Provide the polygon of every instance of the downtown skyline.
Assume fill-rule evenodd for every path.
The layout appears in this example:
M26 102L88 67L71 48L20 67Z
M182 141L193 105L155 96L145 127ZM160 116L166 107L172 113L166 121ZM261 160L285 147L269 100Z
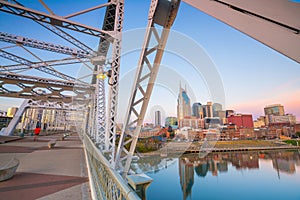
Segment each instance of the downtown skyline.
M262 115L264 106L279 103L285 106L286 113L291 113L297 116L297 120L300 121L300 79L298 76L300 73L300 64L293 61L277 52L217 20L182 2L172 30L179 33L193 41L200 46L214 65L222 81L225 95L225 102L224 109L231 109L241 113L252 113L254 119ZM193 67L178 55L172 55L172 52L165 52L161 63L168 68L161 68L159 72L160 79L168 78L168 70L172 69L174 73L176 73L183 77L182 83L187 85L187 91L193 93L191 97L191 104L198 102L204 103L212 100L204 79L199 73L195 75ZM148 113L145 119L146 122L152 119L151 112L155 106L159 106L163 108L165 117L170 116L176 116L176 103L178 92L178 82L172 84L177 86L163 85L156 85L153 92L148 109ZM139 28L144 28L147 24L147 18L150 2L150 1L131 1L126 2L126 9L124 21L124 32ZM120 94L119 98L122 103L118 108L121 114L125 112L128 99L126 95L131 93L132 84L129 82L122 86L122 79L133 71L138 62L140 52L138 49L127 54L121 59ZM0 25L3 31L10 33L17 33L20 35L29 35L33 30L26 30L27 23L21 23L21 19L15 16L10 16L5 13L0 13ZM64 15L71 12L65 6L72 3L72 10L78 10L82 7L92 7L87 4L95 4L96 1L91 1L84 5L79 1L68 1L61 5L57 2L47 2L48 5L53 8L58 15ZM8 107L19 106L22 101L0 97L0 110L6 110ZM97 16L97 12L93 12L91 16L87 15L82 18L89 17L91 25L98 27L99 16ZM32 6L32 8L41 7L38 2L32 2L24 1L28 6ZM43 31L39 29L35 29L35 35L43 40ZM70 73L76 75L81 67L75 67ZM89 46L94 47L97 42L92 41L85 41ZM170 39L167 46L179 42ZM124 36L124 44L129 43ZM11 24L19 24L19 26L11 26ZM54 44L61 42L53 40ZM1 47L6 46L1 41ZM66 67L66 72L71 68ZM78 19L74 17L74 22ZM143 34L139 37L143 38Z

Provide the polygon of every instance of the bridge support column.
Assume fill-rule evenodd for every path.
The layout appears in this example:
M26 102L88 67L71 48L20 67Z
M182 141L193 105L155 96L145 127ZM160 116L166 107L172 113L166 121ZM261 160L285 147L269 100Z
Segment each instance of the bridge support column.
M153 180L153 179L148 176L145 174L136 174L134 175L128 175L127 178L129 185L135 190L138 195L142 200L146 200L146 193L147 189L150 185Z
M34 124L33 115L33 109L31 108L29 108L28 111L29 112L28 117L28 128L27 126L28 133L29 135L33 135L33 122Z
M20 131L19 136L24 137L26 128L26 123L27 113L27 109L25 109L23 116L21 118L21 127Z

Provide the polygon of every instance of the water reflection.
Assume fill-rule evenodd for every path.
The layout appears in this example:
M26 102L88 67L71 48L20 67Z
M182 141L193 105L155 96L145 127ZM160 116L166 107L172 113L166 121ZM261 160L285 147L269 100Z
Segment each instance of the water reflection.
M169 165L175 162L179 156L174 155L171 157L172 156L166 157L162 157L160 154L156 155L155 154L151 156L142 156L137 160L133 161L131 165L131 169L136 173L141 173L152 172L156 173L162 170L162 169L166 169L168 166Z
M218 176L219 173L223 173L228 172L229 164L237 170L252 170L259 169L260 160L267 160L272 161L273 169L277 171L278 178L280 179L280 173L293 174L297 171L295 165L300 166L300 155L298 151L268 151L264 152L248 152L236 153L238 152L230 153L216 153L208 154L206 157L202 158L194 154L184 155L179 158L179 169L180 183L184 199L191 195L194 182L194 171L198 177L206 177L209 173L213 176Z

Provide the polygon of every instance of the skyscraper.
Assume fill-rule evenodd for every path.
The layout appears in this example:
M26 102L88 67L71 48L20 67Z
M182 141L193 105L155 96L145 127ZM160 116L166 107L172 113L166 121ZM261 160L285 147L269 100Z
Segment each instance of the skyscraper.
M191 109L190 100L187 94L187 93L186 89L183 89L180 84L180 89L177 102L177 116L179 125L180 127L180 121L185 118L183 117L190 116L191 116Z
M161 112L160 111L156 111L155 114L155 127L160 126L161 126Z
M192 192L192 188L194 183L194 166L190 164L190 162L189 160L184 158L180 158L179 161L179 172L181 188L182 188L183 198L185 200L190 196Z
M206 113L205 117L213 117L213 115L212 102L207 102L207 105L205 105L205 115Z
M219 117L218 114L219 111L222 111L222 105L219 103L213 103L212 108L213 113L213 117Z
M198 118L203 118L203 110L201 104L202 103L197 102L193 104L192 109L192 115Z

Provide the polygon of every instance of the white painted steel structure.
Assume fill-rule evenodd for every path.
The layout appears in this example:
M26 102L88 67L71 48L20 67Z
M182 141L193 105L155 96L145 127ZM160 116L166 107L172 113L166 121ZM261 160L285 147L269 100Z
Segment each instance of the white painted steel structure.
M145 38L137 70L121 136L116 150L116 125L120 68L122 32L124 12L124 0L109 0L105 3L63 16L56 15L43 1L39 1L48 13L43 12L29 8L15 0L7 1L0 0L0 11L30 19L70 44L71 46L50 43L12 33L0 32L0 41L14 45L0 48L0 57L14 62L14 64L0 65L0 96L30 99L31 105L33 107L71 111L75 109L85 110L81 113L80 119L82 123L80 130L84 134L87 154L89 159L91 174L96 175L100 173L115 173L117 169L125 178L130 171L131 162L157 74L167 40L169 31L177 14L180 0L152 0L149 11L148 22ZM241 31L299 63L300 63L300 20L300 4L285 0L243 0L183 0L183 1ZM73 21L72 18L101 8L105 8L104 18L101 29ZM80 63L92 71L90 82L86 82L83 78L79 79L58 70L54 67ZM110 179L111 183L110 187L103 190L112 190L113 193L97 193L98 198L104 194L113 199L123 198L132 191L116 176ZM73 31L99 39L97 52L75 36ZM46 60L29 48L34 48L41 51L52 52L65 56L62 58ZM12 47L22 49L36 59L34 61L6 50ZM28 70L37 70L48 76L30 76L22 73ZM95 186L100 184L102 177L102 175L93 181ZM108 76L108 82L103 79L104 74ZM26 109L25 103L20 112ZM111 47L111 56L107 55ZM106 96L105 87L109 88ZM14 128L10 128L9 132L12 133ZM134 127L134 132L128 129ZM14 124L19 120L15 118ZM12 85L16 89L11 89ZM12 123L11 127L15 127Z
M162 1L152 0L149 13L147 29L145 35L144 42L136 74L127 112L125 118L124 127L120 139L116 156L115 168L121 171L122 175L127 175L130 169L130 166L140 132L154 85L165 47L170 29L175 19L178 9L180 1L175 0L169 1ZM130 127L134 127L135 129L132 133L129 129ZM146 85L146 89L142 88L143 84ZM161 26L162 30L158 30L158 26ZM129 149L125 148L128 143L129 145ZM150 40L155 41L150 44Z
M183 1L221 21L244 33L268 46L294 60L300 64L300 4L292 1L286 0L242 0L244 1L236 0L183 0Z

